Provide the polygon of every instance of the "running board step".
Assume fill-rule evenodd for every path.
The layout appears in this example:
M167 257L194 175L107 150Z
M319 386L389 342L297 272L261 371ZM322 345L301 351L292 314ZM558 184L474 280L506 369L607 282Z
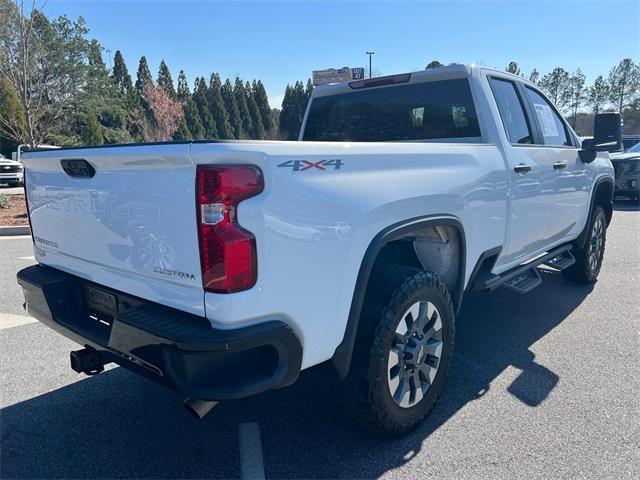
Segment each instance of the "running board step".
M571 266L575 263L575 259L570 251L566 251L554 257L543 263L545 265L558 270L564 270Z
M561 270L568 267L574 263L575 259L570 252L572 244L565 244L527 263L518 266L506 272L500 274L486 273L479 277L474 283L472 289L475 291L492 291L499 287L504 286L520 293L527 293L540 284L542 280L538 271L537 267L544 264L556 269Z
M524 271L511 279L504 282L503 286L521 294L527 293L537 287L542 283L542 279L536 267Z

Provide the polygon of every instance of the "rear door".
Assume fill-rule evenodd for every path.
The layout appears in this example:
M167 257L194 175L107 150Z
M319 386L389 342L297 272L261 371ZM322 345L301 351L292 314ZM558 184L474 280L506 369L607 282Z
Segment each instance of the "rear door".
M554 182L552 160L544 149L534 143L534 127L530 121L527 104L522 97L522 93L515 82L507 78L492 76L489 81L507 141L503 142L510 169L510 184L511 190L509 206L509 218L506 242L500 261L501 265L524 261L542 246L549 223L554 190Z
M36 259L40 262L121 291L204 316L203 293L200 269L195 203L195 167L190 158L188 144L165 144L47 151L25 154L27 196L35 244Z

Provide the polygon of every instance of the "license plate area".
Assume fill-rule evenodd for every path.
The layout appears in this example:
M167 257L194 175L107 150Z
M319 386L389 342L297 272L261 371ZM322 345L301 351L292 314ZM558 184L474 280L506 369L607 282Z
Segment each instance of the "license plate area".
M85 294L87 309L87 313L90 319L91 319L106 327L110 327L112 325L114 317L116 316L118 308L118 303L115 295L91 286L85 286Z

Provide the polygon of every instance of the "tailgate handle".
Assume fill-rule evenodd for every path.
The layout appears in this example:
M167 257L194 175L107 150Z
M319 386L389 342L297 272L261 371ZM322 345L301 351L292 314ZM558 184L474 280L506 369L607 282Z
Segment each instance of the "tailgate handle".
M77 178L92 178L95 174L95 168L88 162L84 159L64 159L60 161L62 167L66 174L72 177Z

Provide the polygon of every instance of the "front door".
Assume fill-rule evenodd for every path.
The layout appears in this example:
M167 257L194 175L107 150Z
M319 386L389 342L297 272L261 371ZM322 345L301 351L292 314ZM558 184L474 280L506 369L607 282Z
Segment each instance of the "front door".
M521 92L514 81L506 78L492 77L489 81L499 112L507 139L505 150L510 170L510 199L508 209L509 218L506 242L499 263L504 265L523 262L544 245L545 234L549 226L554 192L554 176L553 161L546 149L536 144L532 126L527 115L526 106Z
M524 90L536 123L539 133L540 141L544 146L554 172L554 193L548 228L545 237L549 244L556 243L566 238L575 236L583 226L585 220L584 215L588 211L589 193L591 182L584 164L579 158L577 142L571 134L565 122L551 103L539 92L526 85Z

